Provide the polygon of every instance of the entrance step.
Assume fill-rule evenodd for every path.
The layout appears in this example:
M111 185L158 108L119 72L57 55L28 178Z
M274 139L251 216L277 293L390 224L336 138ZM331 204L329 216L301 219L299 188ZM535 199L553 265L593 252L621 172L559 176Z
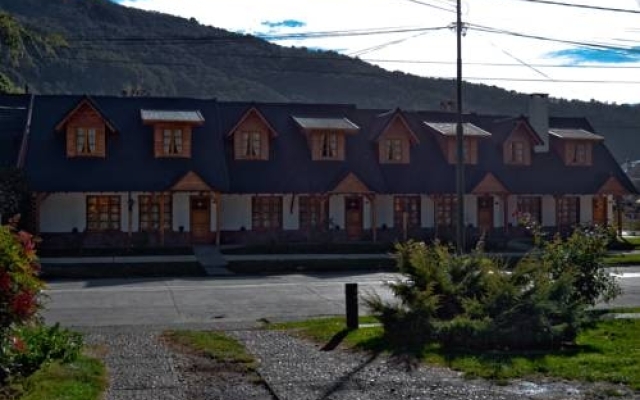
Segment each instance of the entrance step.
M209 276L229 276L234 274L227 269L227 263L217 247L212 245L194 245L193 248L196 258Z

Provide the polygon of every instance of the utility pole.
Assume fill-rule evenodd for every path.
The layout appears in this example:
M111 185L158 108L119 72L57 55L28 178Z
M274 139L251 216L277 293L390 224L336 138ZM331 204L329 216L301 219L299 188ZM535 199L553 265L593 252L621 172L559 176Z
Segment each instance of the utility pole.
M457 149L456 170L456 195L457 199L456 222L456 246L458 254L462 254L465 248L464 215L464 147L463 143L464 137L463 133L462 108L462 34L461 5L461 0L457 0L457 17L456 28L457 50L457 97L456 101L457 107L456 140Z

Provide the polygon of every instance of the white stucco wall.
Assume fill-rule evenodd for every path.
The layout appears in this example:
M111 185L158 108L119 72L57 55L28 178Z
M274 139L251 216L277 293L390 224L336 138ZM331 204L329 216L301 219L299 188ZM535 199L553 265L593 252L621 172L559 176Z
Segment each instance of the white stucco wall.
M251 200L253 196L249 195L222 195L222 213L221 230L239 230L242 226L249 231L252 227Z
M345 229L345 204L344 195L335 195L330 197L329 204L329 218L333 225L337 226L341 229Z
M384 223L388 228L392 228L394 223L393 212L393 196L387 195L380 195L376 197L377 228L381 228Z
M86 198L84 193L52 193L42 202L40 210L40 232L47 233L70 233L74 227L79 231L84 231L86 228Z
M435 219L435 204L432 198L426 195L421 195L421 226L425 228L433 228Z
M477 196L473 195L464 195L464 212L465 226L471 225L475 228L477 225Z
M183 192L179 192L174 194L172 199L173 203L172 227L174 231L179 231L182 226L185 232L190 232L190 193Z
M542 196L542 204L541 202L542 210L542 226L556 226L556 202L554 197L550 195Z
M512 226L517 226L517 220L514 214L517 209L517 196L515 195L510 195L507 199L507 207L508 205L507 214L507 222L508 224L512 224Z
M282 204L283 208L282 214L283 218L283 230L295 230L299 229L299 196L290 195L284 195Z
M593 219L593 195L584 195L580 197L580 223L588 224L592 223Z
M372 220L371 215L371 202L366 196L362 196L363 206L363 229L370 229Z
M504 220L504 212L503 212L505 204L503 197L499 196L493 196L493 221L494 227L505 227Z
M609 195L605 197L607 197L607 208L608 224L612 226L616 224L616 216L614 212L614 208L615 200L613 196Z

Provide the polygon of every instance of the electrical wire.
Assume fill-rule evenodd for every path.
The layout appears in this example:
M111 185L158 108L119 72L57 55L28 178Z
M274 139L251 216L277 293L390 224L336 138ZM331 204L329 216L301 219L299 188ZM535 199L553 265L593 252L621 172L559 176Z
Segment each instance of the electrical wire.
M519 1L535 3L543 4L560 6L578 8L594 10L612 12L625 13L636 14L640 14L640 10L636 10L616 8L605 7L599 6L594 6L582 4L568 3L556 1L548 0L517 0Z

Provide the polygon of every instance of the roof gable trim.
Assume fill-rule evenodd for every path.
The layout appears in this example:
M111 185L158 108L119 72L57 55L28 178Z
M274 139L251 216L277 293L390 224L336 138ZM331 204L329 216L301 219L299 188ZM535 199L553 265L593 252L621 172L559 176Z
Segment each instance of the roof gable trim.
M484 177L475 187L472 191L472 194L476 195L483 194L505 194L509 192L503 184L491 173L487 173Z
M367 194L372 192L354 173L350 173L340 181L330 192L334 194Z
M616 177L610 176L607 180L600 188L597 193L600 194L622 195L626 195L630 193L621 183Z
M253 115L257 116L259 120L263 123L268 130L272 138L278 136L277 132L257 108L254 106L246 111L240 119L226 135L228 137L234 136L233 135L245 121Z
M399 109L398 109L384 127L379 133L375 139L376 142L379 142L385 135L391 126L398 121L402 124L405 129L405 131L408 135L410 143L415 145L420 143L418 137L410 126L408 122Z
M86 106L90 107L93 111L97 113L111 132L115 133L118 131L113 124L99 108L91 98L85 95L72 110L68 112L65 116L55 127L55 131L59 132L62 131L72 117L81 109Z
M172 191L212 191L212 188L196 173L192 171L189 171L173 185L170 189Z

